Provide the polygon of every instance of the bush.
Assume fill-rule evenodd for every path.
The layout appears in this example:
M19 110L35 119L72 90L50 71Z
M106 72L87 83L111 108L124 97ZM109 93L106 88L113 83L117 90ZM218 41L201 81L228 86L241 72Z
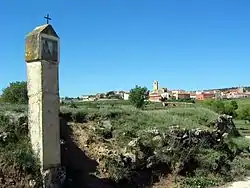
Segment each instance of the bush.
M235 118L237 115L236 111L235 110L237 109L235 105L233 103L233 105L230 103L226 103L228 104L225 104L223 113L231 116Z
M14 116L15 117L19 115L12 114L7 116L3 115L0 115L0 168L4 171L6 167L10 166L14 166L16 172L20 172L24 174L30 174L32 178L34 178L39 185L41 179L40 174L40 170L39 161L33 154L28 133L27 116L19 116L18 120L13 120Z
M222 101L216 100L214 100L211 107L212 107L212 109L216 112L220 114L223 114L225 110L225 105Z
M86 122L87 120L87 113L83 111L75 111L77 112L73 112L71 116L73 121L73 122L82 123Z
M238 118L243 120L250 121L250 106L249 105L244 107L240 109L239 108L238 114Z
M236 110L238 107L237 103L236 101L232 101L229 103L224 103L223 101L219 100L214 100L208 99L203 102L203 105L206 106L216 112L220 114L225 114L235 117L237 116Z
M69 107L72 108L77 108L77 106L75 102L71 101Z
M145 106L146 102L145 100L148 98L148 89L145 87L141 87L136 85L136 87L130 90L129 101L137 108L141 109Z
M7 88L3 89L3 94L2 92L1 100L2 102L6 102L14 104L26 104L28 103L27 86L27 82L23 81L22 82L16 81L18 82L12 82Z
M234 110L237 110L238 109L238 105L236 101L232 100L234 101L231 101L230 103Z
M183 186L185 186L187 188L201 187L204 188L213 187L219 183L218 180L214 179L209 178L211 177L195 176L197 177L190 177L184 178L183 182Z

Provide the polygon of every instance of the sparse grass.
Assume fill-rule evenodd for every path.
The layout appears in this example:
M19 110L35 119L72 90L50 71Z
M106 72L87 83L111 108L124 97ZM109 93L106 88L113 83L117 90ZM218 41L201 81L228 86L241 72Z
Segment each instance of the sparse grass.
M214 112L208 109L204 108L172 108L168 110L147 111L143 111L137 110L133 108L104 108L96 109L78 108L76 109L72 108L62 107L61 112L65 114L72 114L73 118L72 117L73 122L77 115L78 119L82 116L82 119L86 120L87 119L93 120L106 119L110 119L111 117L112 122L117 129L129 129L130 126L135 132L143 129L152 128L164 129L173 126L180 126L180 128L188 128L186 129L198 128L209 129L204 125L215 118L219 115Z
M218 114L208 109L200 107L193 107L183 108L177 107L179 108L172 108L167 110L155 111L150 111L148 112L154 119L160 121L158 120L164 121L163 124L166 125L179 125L180 127L189 129L194 128L202 128L207 129L206 124L212 120L213 120L218 117Z
M85 101L65 102L64 101L63 106L68 107L72 106L72 102L76 107L81 108L88 108L88 109L92 108L97 109L105 107L107 108L112 107L118 108L116 107L123 108L134 108L130 101L126 100L98 100L96 101ZM162 110L172 108L172 105L164 107L161 102L153 102L147 101L144 110ZM190 107L194 107L195 105L195 104L188 102L179 102L177 101L173 103L175 103L177 107L184 107L182 108Z
M0 113L3 112L10 111L19 112L23 112L27 111L28 107L27 105L13 104L4 103L0 103Z

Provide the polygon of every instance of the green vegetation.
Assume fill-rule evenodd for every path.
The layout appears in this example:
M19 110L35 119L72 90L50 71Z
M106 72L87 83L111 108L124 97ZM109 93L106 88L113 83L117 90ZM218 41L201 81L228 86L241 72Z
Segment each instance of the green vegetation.
M146 102L146 100L148 97L148 89L145 87L136 86L136 87L130 90L129 100L136 108L141 109L145 106Z
M69 121L76 122L70 126L75 132L75 140L82 138L77 131L88 134L88 148L82 148L84 150L88 150L92 158L96 159L103 158L99 168L99 174L103 175L104 167L106 176L119 184L125 180L135 183L131 177L134 177L148 167L154 175L160 176L171 172L177 182L185 187L193 187L197 186L208 187L212 185L218 185L223 183L248 174L249 165L243 156L249 156L249 152L246 150L247 145L243 138L229 138L217 143L211 148L210 141L210 136L201 136L198 140L194 138L195 130L204 130L203 134L212 134L212 128L207 126L210 122L218 117L218 114L209 109L201 107L182 107L170 108L166 110L150 110L142 111L132 107L128 104L122 106L118 101L116 105L98 104L98 106L90 106L96 103L91 102L91 105L81 104L77 104L71 108L67 105L61 107L61 117L65 118ZM38 168L29 168L36 166L30 147L27 135L27 127L23 126L23 122L12 124L6 118L2 117L2 125L4 132L12 132L13 135L17 135L14 140L5 141L5 145L1 151L1 158L8 164L17 164L19 168L27 173L36 174ZM17 113L26 114L27 107L23 105L16 105L2 104L0 112L4 113L8 110ZM124 167L124 162L119 156L125 156L124 151L127 148L126 154L136 158L137 163L127 163ZM103 155L100 155L100 147L97 154L89 148L97 148L102 146L106 149ZM159 166L165 166L165 170L159 172ZM185 167L190 164L195 164L193 169ZM117 155L109 154L107 151L116 151ZM187 135L184 139L177 139L176 135L182 135L181 138ZM135 142L135 146L128 147L133 142ZM85 143L79 143L79 147L87 144ZM101 125L107 121L106 125Z
M238 119L247 120L245 121L250 121L250 105L248 106L244 106L243 108L239 109L238 113L239 115L238 114Z
M236 101L234 100L233 99L230 103L231 107L232 105L233 110L237 110L238 109L238 105Z
M236 119L237 120L234 120L235 123L237 128L242 135L245 136L250 136L250 123L248 121Z
M198 103L198 107L200 105L204 107L208 108L218 113L223 114L227 114L232 116L236 119L234 120L236 125L236 126L242 134L243 135L250 135L250 99L243 98L245 99L225 100L211 100L211 99L203 101Z
M10 83L10 85L4 89L3 90L1 97L1 101L13 104L26 104L28 103L27 88L27 82L21 81L23 82L17 82L19 81Z
M35 180L38 186L41 182L41 180L38 160L34 156L32 151L28 134L27 115L14 112L4 113L2 110L0 113L0 164L1 172L10 178L14 179L13 174L18 174L16 178L20 178L24 181L22 182L27 184L30 179L27 179L28 175L34 180ZM19 184L20 186L24 186L23 184Z
M149 168L158 175L166 173L158 170L160 164L175 177L176 181L184 187L209 187L219 185L233 180L249 174L250 166L246 159L249 155L248 145L242 137L236 138L229 137L214 143L209 135L213 135L213 129L207 126L210 122L218 117L218 114L206 108L199 107L191 108L171 108L167 110L147 111L137 110L133 108L109 107L83 109L83 108L74 109L66 107L62 107L61 112L71 121L83 123L81 125L77 124L71 126L79 137L79 131L92 135L88 138L86 143L79 143L79 146L88 146L81 149L87 150L93 158L97 159L102 158L99 173L102 174L105 167L105 177L110 178L118 183L123 180L134 181L131 177L136 178L136 174L140 173L145 167ZM125 165L119 157L121 155L130 156L136 159L137 164L131 163ZM195 130L203 130L201 137L195 138ZM98 148L98 154L88 148ZM101 147L105 148L105 152L100 155ZM178 139L177 135L182 138L186 135L186 139L182 139ZM112 151L116 151L115 154L107 155ZM125 147L127 154L123 153ZM128 147L133 143L134 147ZM211 141L214 145L209 145ZM188 167L191 163L193 167Z
M233 101L229 103L224 102L221 100L207 99L209 100L206 100L202 102L201 103L202 106L207 107L212 110L220 114L225 114L235 117L237 116L236 109L238 108L237 103L236 101Z
M237 111L240 110L240 109L250 105L250 99L248 98L241 98L241 99L227 100L221 100L225 103L231 103L231 101L235 101L237 103L238 107Z
M121 96L119 94L115 94L115 92L114 91L110 91L108 92L107 92L105 97L107 98L108 99L121 99ZM100 98L104 98L104 96L101 95Z
M177 102L175 103L182 102L191 103L195 103L195 100L190 98L188 99L180 99L176 100L175 98L166 99L168 98L161 98L160 100L163 102Z
M152 184L157 178L171 174L174 184L184 187L208 187L220 185L230 181L250 175L250 159L249 141L243 137L234 137L230 135L218 134L212 125L219 115L224 113L235 117L234 121L242 134L246 135L250 134L249 122L250 110L248 101L221 101L209 100L195 104L180 103L175 107L163 107L161 103L154 103L146 101L148 92L147 88L136 86L131 92L129 101L119 100L96 101L90 102L65 102L61 104L60 116L69 122L69 126L72 130L73 138L79 148L87 153L91 159L97 160L99 164L96 174L99 177L110 179L120 187L129 185L142 187L147 184ZM28 135L27 114L27 103L27 94L24 90L25 83L15 82L4 90L0 107L0 164L6 164L1 167L6 174L12 168L22 173L24 178L29 175L39 183L39 165L32 152ZM143 174L147 174L148 183L141 184L137 182ZM108 95L114 96L112 92Z

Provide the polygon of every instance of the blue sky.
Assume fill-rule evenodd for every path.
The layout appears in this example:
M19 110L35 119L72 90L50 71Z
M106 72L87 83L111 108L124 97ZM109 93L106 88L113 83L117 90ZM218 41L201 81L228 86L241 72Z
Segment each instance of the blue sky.
M26 65L24 59L25 35L37 26L45 23L44 17L48 12L53 20L51 22L61 39L60 86L60 96L75 96L112 90L129 90L137 84L151 89L154 80L159 80L160 86L175 89L180 88L188 90L246 85L250 85L250 0L244 0L149 0L78 0L74 1L50 0L39 1L35 0L15 1L0 1L1 28L0 35L2 36L0 50L1 67L0 72L0 88L4 88L12 81L26 80Z

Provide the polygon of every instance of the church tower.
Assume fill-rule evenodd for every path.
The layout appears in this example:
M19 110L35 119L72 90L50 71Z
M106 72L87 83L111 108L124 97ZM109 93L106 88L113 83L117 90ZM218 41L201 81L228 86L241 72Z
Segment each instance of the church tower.
M159 84L157 80L155 82L154 80L153 86L153 90L154 92L158 90L159 88Z

